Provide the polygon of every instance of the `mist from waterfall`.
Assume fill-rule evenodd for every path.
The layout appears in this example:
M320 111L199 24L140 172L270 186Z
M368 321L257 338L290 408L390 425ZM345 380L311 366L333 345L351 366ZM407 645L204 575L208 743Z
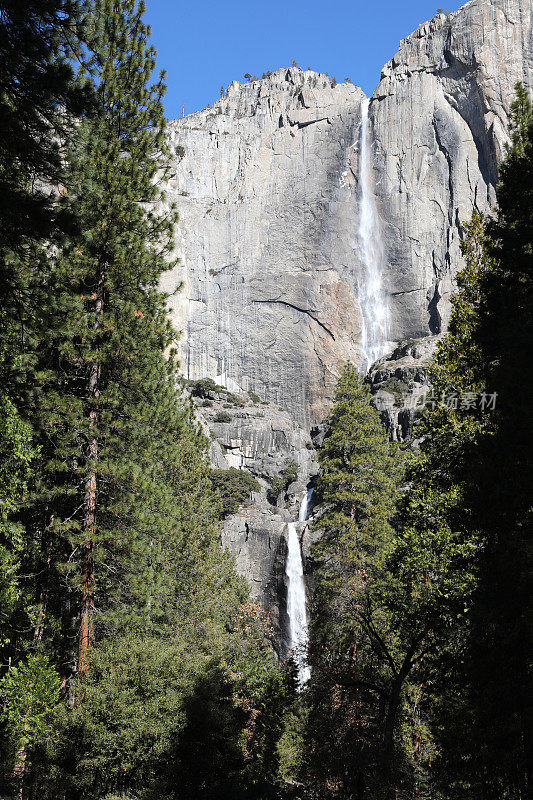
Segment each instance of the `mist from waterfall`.
M310 678L310 669L306 664L306 659L309 636L309 625L307 612L305 583L301 548L295 521L288 524L288 545L286 566L287 586L287 610L289 621L289 641L291 653L298 667L299 685L303 686ZM309 504L313 490L310 488L302 500L299 511L299 522L304 522L307 518Z
M366 370L386 352L389 328L389 310L382 282L382 276L386 266L385 249L374 189L374 173L372 161L372 144L369 117L370 99L364 98L361 108L362 115L359 154L359 183L360 189L358 243L362 272L358 282L359 295L362 317L361 347L365 361Z

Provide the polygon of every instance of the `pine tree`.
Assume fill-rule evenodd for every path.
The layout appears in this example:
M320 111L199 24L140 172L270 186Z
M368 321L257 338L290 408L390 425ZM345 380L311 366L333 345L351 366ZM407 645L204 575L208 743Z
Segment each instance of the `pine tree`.
M51 194L65 176L58 143L73 133L72 116L88 106L89 97L82 84L77 85L69 59L79 47L82 34L82 7L74 0L34 0L24 3L3 0L0 4L0 58L2 65L0 85L0 365L2 421L0 428L0 449L3 459L0 488L1 528L1 548L6 579L14 576L13 566L26 545L22 528L11 519L26 492L25 486L30 478L30 455L33 447L30 420L26 419L25 393L33 378L34 337L36 322L47 303L47 291L40 274L44 266L43 241L52 239L64 222ZM14 582L9 593L12 599L21 595ZM5 612L4 623L10 618Z
M533 114L533 105L527 90L520 81L515 86L515 99L511 104L510 133L511 142L507 145L507 153L511 160L514 156L523 157L525 154L525 148L530 139L529 130ZM509 163L503 167L505 171Z
M482 437L477 453L477 474L466 502L477 519L483 539L479 585L471 615L472 629L469 643L467 680L473 749L470 753L472 797L528 798L533 784L533 720L528 706L533 690L528 655L532 648L533 612L531 605L531 574L533 561L531 504L533 464L531 427L527 422L533 385L529 360L533 329L533 107L522 85L517 85L517 97L512 106L511 142L506 159L501 165L495 218L487 225L491 263L481 279L480 321L472 335L481 352L485 383L497 397L493 430Z
M180 465L188 457L190 472L200 471L193 495L199 502L194 516L200 521L209 486L201 442L186 404L178 396L173 359L164 356L176 336L167 321L164 298L156 288L160 275L168 267L174 211L160 212L155 209L163 199L157 182L165 176L166 139L162 104L163 76L152 86L148 85L155 62L154 51L147 43L149 31L142 21L143 5L103 0L94 5L90 33L94 51L91 67L95 83L96 108L90 118L80 123L80 149L70 154L69 173L72 192L67 201L76 217L80 233L66 241L58 257L51 277L55 298L41 355L39 379L43 383L34 400L40 429L47 434L41 462L41 481L33 511L42 534L44 550L52 545L70 577L80 614L78 670L82 675L88 668L89 652L94 639L94 616L107 608L111 616L136 608L154 626L161 612L158 597L169 589L158 586L158 569L184 535L184 517L183 483L192 481Z
M531 383L528 356L532 334L532 199L533 131L531 105L522 86L518 86L511 124L511 143L501 168L496 217L485 221L476 213L465 229L463 249L467 266L458 277L459 292L454 299L449 332L440 345L431 375L437 394L466 391L478 396L483 392L496 396L496 407L491 413L439 403L427 419L422 470L411 476L414 486L401 516L420 542L423 531L436 531L435 549L425 534L426 553L434 549L445 577L439 611L442 622L426 665L433 671L428 713L438 749L431 770L442 790L458 798L506 798L520 800L528 796L532 780L529 759L533 729L527 705L532 689L525 655L531 648L531 440L527 420Z
M40 451L35 458L37 476L21 515L34 543L22 564L23 588L32 611L20 607L16 621L20 633L10 644L18 659L27 648L45 650L60 672L62 693L75 707L60 707L56 720L56 740L48 750L35 745L28 759L33 792L40 796L103 797L110 792L152 790L158 795L157 772L169 752L172 732L177 733L177 709L191 690L190 676L201 671L209 658L217 658L234 681L234 692L248 696L254 658L266 677L276 667L255 608L246 611L247 592L228 555L222 551L217 526L219 503L213 491L204 438L180 387L174 348L176 334L167 320L166 296L158 290L160 275L172 265L174 209L166 205L159 186L165 181L167 149L162 103L163 77L149 85L155 59L142 18L144 7L129 0L97 0L88 23L94 56L90 65L95 103L91 113L79 121L76 146L68 155L69 192L63 203L77 224L50 259L48 274L50 303L41 329L35 387L29 398ZM135 653L143 662L145 679L132 687L129 676L135 673ZM169 670L179 657L184 670L169 686ZM150 721L150 708L161 709L159 722ZM143 711L144 695L150 690L152 699ZM122 751L124 763L117 762L117 747ZM232 733L241 742L243 730Z
M470 221L463 226L462 251L466 264L457 276L458 291L452 298L452 312L447 334L438 344L434 361L428 370L433 390L422 420L420 453L407 472L408 490L400 500L394 522L397 533L397 543L389 565L395 581L395 601L399 612L394 625L401 639L406 642L421 632L420 657L411 677L414 714L406 722L405 735L411 742L407 762L416 790L432 792L435 781L443 777L442 789L455 788L465 744L456 734L461 729L467 738L468 723L465 714L467 704L461 667L466 657L470 613L477 585L478 563L482 542L478 521L466 499L477 479L479 442L494 431L494 414L482 408L479 400L488 391L480 342L473 337L482 316L484 279L491 266L486 220L475 210ZM450 742L460 746L453 755L444 755Z
M20 508L27 496L32 480L32 460L39 448L32 430L33 420L26 403L28 392L33 385L37 327L49 302L45 248L49 248L69 222L55 201L58 189L64 190L65 174L60 145L74 135L73 115L90 108L90 95L83 83L75 80L73 64L82 61L83 17L81 4L73 0L32 0L24 3L3 0L0 4L0 55L2 66L0 85L0 402L2 421L0 425L0 521L1 605L0 642L3 665L16 664L26 648L20 641L28 638L29 618L34 616L32 597L27 595L20 575L32 560L36 547L31 535L20 522Z
M311 776L324 788L335 783L358 798L363 797L391 755L385 753L392 732L384 730L387 724L395 729L401 685L396 687L398 675L403 676L401 657L381 596L385 565L394 543L394 532L390 524L397 498L402 465L397 450L388 440L377 411L370 405L370 394L353 365L347 364L336 388L334 406L327 420L327 433L319 452L321 472L317 482L317 499L320 506L316 527L320 532L320 540L314 549L316 589L313 605L310 661L312 668L307 760Z
M81 3L76 0L31 0L21 3L16 0L3 0L0 4L0 58L2 65L0 80L0 298L3 316L0 336L6 336L10 328L16 327L22 335L38 309L38 299L32 299L32 281L40 264L36 263L35 244L52 238L67 224L53 196L64 183L64 166L59 146L74 135L73 116L88 108L91 97L82 83L75 81L72 62L79 62L82 56L83 20ZM3 372L9 371L10 362L3 361ZM3 384L5 388L7 376L3 374Z

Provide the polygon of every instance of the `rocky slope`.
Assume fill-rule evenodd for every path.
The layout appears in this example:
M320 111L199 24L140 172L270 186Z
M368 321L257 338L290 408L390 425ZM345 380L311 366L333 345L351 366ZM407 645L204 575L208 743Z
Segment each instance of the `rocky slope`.
M254 491L240 510L225 521L222 531L222 542L234 555L237 569L248 578L253 595L269 613L269 620L281 652L288 650L283 634L287 630L286 607L286 581L285 572L287 523L297 518L299 503L307 488L307 483L317 471L315 451L308 433L292 419L286 411L263 401L253 394L237 395L215 386L198 394L194 384L190 384L198 416L210 440L210 454L213 465L218 469L243 468L257 479L260 491ZM277 494L272 492L276 479L286 471L289 466L290 478ZM308 529L302 524L300 534Z
M338 373L347 359L363 364L364 274L358 230L361 216L360 162L363 92L350 83L335 86L326 75L290 67L242 85L234 81L215 106L170 123L169 135L175 163L167 194L181 213L175 250L182 263L166 276L164 288L172 293L181 282L184 288L171 297L171 314L182 333L181 358L186 379L211 378L242 398L228 423L215 420L226 404L222 395L199 410L213 437L212 454L218 466L237 466L256 474L262 487L252 505L226 522L223 537L271 617L280 638L284 627L284 573L286 522L297 517L297 505L316 466L308 445L310 432L327 412ZM424 392L425 370L435 340L446 329L455 274L461 267L460 222L469 218L474 207L486 212L494 201L498 163L504 151L514 84L519 80L533 88L532 0L473 0L453 14L439 13L400 43L399 51L384 68L370 105L372 180L384 255L382 280L389 308L389 353L371 372L372 390L393 438L411 438L416 420L416 400ZM297 462L299 477L274 509L267 499L268 486L289 460ZM257 402L249 404L250 391L258 395ZM405 386L410 400L400 399Z

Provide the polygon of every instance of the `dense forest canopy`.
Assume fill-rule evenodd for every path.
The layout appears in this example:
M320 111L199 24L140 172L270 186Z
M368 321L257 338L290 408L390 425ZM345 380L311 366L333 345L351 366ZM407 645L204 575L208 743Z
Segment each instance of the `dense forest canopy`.
M172 267L176 210L164 197L169 158L163 105L165 74L158 75L142 2L135 0L0 0L0 251L1 287L0 376L0 793L5 797L77 800L177 800L294 797L367 800L525 800L531 796L533 741L531 653L533 649L531 495L533 445L529 420L533 292L533 108L525 88L517 84L507 153L501 165L496 208L486 218L476 210L463 225L463 257L448 332L439 342L429 374L436 401L423 414L415 442L392 444L371 401L368 385L351 363L344 367L318 452L320 471L314 483L313 595L309 651L310 681L299 690L295 663L278 659L267 620L220 542L220 521L247 503L260 484L246 471L211 469L206 440L178 371L175 330L170 325L160 277ZM290 462L270 486L270 502L279 504L298 469ZM494 399L481 405L448 400L469 394Z

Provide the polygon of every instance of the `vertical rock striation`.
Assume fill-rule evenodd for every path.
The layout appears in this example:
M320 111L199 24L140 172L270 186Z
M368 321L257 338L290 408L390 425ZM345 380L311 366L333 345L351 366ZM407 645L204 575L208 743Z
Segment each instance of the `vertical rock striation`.
M242 85L234 81L215 106L170 123L169 136L175 155L175 170L168 187L170 198L177 203L181 218L176 246L183 263L165 279L170 290L183 280L185 289L172 300L176 324L182 331L182 368L188 378L210 377L234 391L255 391L261 398L287 409L296 421L308 428L320 420L327 408L338 371L347 358L361 364L362 315L358 287L364 272L357 241L361 192L358 186L362 91L350 83L333 85L326 75L291 67ZM455 274L460 267L460 221L469 218L473 207L486 211L494 201L497 170L507 136L508 112L517 80L533 86L532 0L474 0L453 14L439 13L400 43L399 51L385 68L369 108L376 196L385 238L383 285L388 295L391 318L390 335L393 341L436 334L446 328Z
M182 362L186 377L193 379L209 376L233 391L255 391L261 398L288 409L296 420L308 427L323 416L339 368L346 359L359 360L360 314L356 292L357 154L353 144L359 132L362 91L350 83L333 86L326 76L295 68L279 70L268 78L243 85L234 82L216 106L169 124L170 141L175 153L175 173L168 186L170 198L179 204L180 220L177 247L183 265L166 278L167 289L184 280L184 291L175 298L174 310L177 326L183 331Z
M397 340L439 333L447 324L455 274L462 264L460 252L460 222L469 219L474 207L485 212L494 202L498 168L507 138L509 110L517 80L533 87L532 0L473 0L453 14L440 13L401 42L397 55L385 66L371 106L375 143L375 169L379 172L378 187L381 203L381 212L387 228L389 267L385 280L391 296L393 323L392 338Z

